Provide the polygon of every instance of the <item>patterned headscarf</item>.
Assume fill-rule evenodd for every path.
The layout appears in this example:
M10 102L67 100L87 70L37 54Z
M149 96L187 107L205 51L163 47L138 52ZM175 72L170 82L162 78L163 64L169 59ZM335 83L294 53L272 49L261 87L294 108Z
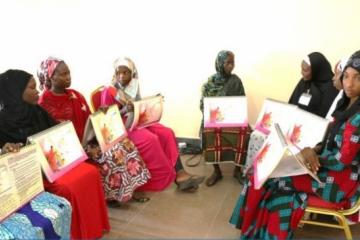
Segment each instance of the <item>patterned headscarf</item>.
M357 51L351 55L346 64L343 70L343 73L347 67L351 67L358 71L359 73L360 71L360 50L358 51Z
M63 60L53 57L48 57L46 60L42 61L39 68L37 72L37 75L39 79L40 83L40 89L43 90L47 90L51 88L51 80L50 80L53 75L56 68L60 62L64 62Z
M226 60L229 55L233 55L233 53L229 51L225 50L223 50L218 53L215 63L216 73L210 76L207 83L204 85L205 91L210 91L221 95L225 95L225 93L221 93L222 90L227 81L227 80L232 76L225 73L224 65ZM213 95L212 93L211 96Z
M360 98L358 98L348 109L348 105L350 101L350 99L344 93L342 98L337 105L336 109L333 115L335 120L331 129L329 135L327 147L328 149L332 149L335 145L335 140L334 140L337 133L341 127L343 123L347 121L350 117L360 110ZM344 74L345 70L349 67L353 68L354 69L358 72L360 73L360 51L356 51L358 52L353 53L347 62L343 70L341 78L340 78L342 83L344 76Z
M225 73L225 69L224 66L225 62L229 55L235 55L231 51L223 50L218 53L215 63L216 73L212 75L208 78L207 82L203 84L201 89L202 95L200 102L200 110L203 111L203 101L204 97L223 96L245 96L245 91L243 85L240 78L235 74L229 74Z
M216 83L217 82L224 82L231 76L228 76L225 72L224 65L226 60L229 55L234 55L231 51L225 50L223 50L218 53L215 63L216 72L217 72L213 77Z
M114 74L113 78L112 83L116 88L120 88L121 89L132 98L135 99L139 92L138 72L134 63L130 58L126 57L122 57L115 60L113 65L114 69ZM132 79L128 84L127 86L122 86L116 79L116 72L119 66L126 66L131 72Z

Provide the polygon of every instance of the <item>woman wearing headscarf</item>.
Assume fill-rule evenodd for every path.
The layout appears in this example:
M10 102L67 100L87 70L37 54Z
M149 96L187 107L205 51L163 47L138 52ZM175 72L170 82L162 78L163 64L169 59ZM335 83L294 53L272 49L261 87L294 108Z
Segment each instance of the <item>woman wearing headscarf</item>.
M325 117L333 101L337 95L338 91L332 84L333 73L330 64L323 54L317 52L313 52L304 59L301 64L301 73L303 77L298 83L293 92L289 100L289 103L296 105L302 109L322 117Z
M25 144L28 137L55 125L55 121L37 104L39 98L35 80L31 74L20 70L8 70L0 75L0 147L6 150L10 150L15 147L20 143ZM44 184L45 190L65 198L69 201L72 207L71 238L77 239L100 238L104 231L109 231L110 229L104 195L99 173L96 167L85 162L80 164L51 184L44 178Z
M241 193L230 222L241 229L241 239L288 239L292 238L307 205L309 196L313 195L333 204L339 209L351 207L360 198L360 184L359 180L360 166L360 54L354 54L346 65L341 78L344 94L337 107L334 114L334 119L324 140L319 155L311 148L304 148L301 153L310 169L318 176L322 183L318 182L307 174L297 176L268 179L259 190L254 189L254 180L253 176L247 181ZM350 220L359 220L357 213Z
M146 183L150 177L150 174L138 152L135 146L128 138L125 138L106 152L102 153L99 145L94 138L91 143L87 145L86 150L91 159L97 163L101 171L105 194L106 199L115 205L119 202L125 202L131 199L141 202L150 200L139 192L134 194L136 189ZM40 88L44 90L39 100L39 105L43 107L49 114L54 119L58 122L62 122L68 120L72 121L75 127L78 137L82 142L85 126L90 113L90 109L83 95L74 89L70 89L71 81L70 71L67 65L63 60L52 57L50 57L41 62L38 73L38 77L40 81Z
M345 67L348 60L348 57L346 57L337 62L334 68L334 75L332 80L333 82L333 86L339 91L330 108L325 118L329 120L332 120L332 114L334 113L336 106L338 102L342 97L343 96L343 92L341 83L340 78L342 74L344 67Z
M166 188L173 182L177 184L179 189L183 191L193 192L197 190L199 184L203 181L204 177L195 176L186 172L182 165L174 133L170 128L166 127L159 123L144 128L128 131L128 136L134 143L138 149L150 172L152 177L146 184L139 188L144 191L160 191ZM112 82L112 88L116 94L112 94L111 88L105 88L102 94L102 106L109 106L113 104L117 104L123 116L130 115L133 111L133 102L141 98L139 85L138 74L135 64L130 58L117 58L114 63L114 74Z
M202 120L201 127L202 147L204 151L206 162L213 164L214 168L214 172L206 181L206 186L212 186L216 184L216 182L222 179L222 173L218 163L233 161L236 165L234 172L234 177L237 178L240 183L242 183L242 178L241 170L239 165L243 165L246 157L246 147L248 140L249 131L248 127L212 129L204 129ZM200 109L203 114L203 103L204 97L231 96L245 96L245 91L241 79L236 74L232 74L235 65L233 52L223 50L218 53L215 64L216 73L210 76L207 81L202 87L202 93L200 103ZM218 147L217 144L221 144Z

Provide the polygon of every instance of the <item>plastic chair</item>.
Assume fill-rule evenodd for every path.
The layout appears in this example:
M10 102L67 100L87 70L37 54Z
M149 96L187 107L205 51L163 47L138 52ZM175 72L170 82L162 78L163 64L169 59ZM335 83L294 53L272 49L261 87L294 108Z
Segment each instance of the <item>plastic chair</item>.
M105 87L106 86L101 86L95 89L95 90L91 92L90 97L90 101L91 107L93 112L97 111L101 104L101 94Z
M105 103L105 104L109 102L108 99L109 96L112 96L109 98L113 99L110 101L114 101L115 104L116 102L115 98L116 100L117 91L115 87L109 86L100 86L91 93L90 98L91 105L93 112L97 111L101 105ZM106 92L103 96L102 93L105 89Z

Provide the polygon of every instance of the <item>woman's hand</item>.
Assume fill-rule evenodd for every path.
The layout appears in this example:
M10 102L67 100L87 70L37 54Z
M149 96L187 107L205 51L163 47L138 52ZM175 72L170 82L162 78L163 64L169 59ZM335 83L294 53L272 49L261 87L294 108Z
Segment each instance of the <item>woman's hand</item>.
M321 154L322 146L322 144L317 144L313 149L316 153L317 154Z
M3 147L1 153L4 154L10 152L19 152L21 147L24 145L21 143L6 143Z
M317 173L317 172L319 169L320 165L319 158L314 149L307 147L300 151L300 153L303 157L305 161L304 163L312 172Z
M95 159L99 159L101 155L101 150L99 145L92 144L88 144L85 149L87 154L90 157L88 158Z

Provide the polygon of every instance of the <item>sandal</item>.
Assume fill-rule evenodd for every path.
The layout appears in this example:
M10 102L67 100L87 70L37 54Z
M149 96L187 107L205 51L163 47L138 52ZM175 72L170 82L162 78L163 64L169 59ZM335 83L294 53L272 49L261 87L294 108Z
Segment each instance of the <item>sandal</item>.
M197 191L198 187L199 186L195 186L187 189L182 190L183 192L190 193L195 193Z
M115 208L120 208L121 207L121 203L119 201L115 200L111 200L107 201L107 203L108 207Z
M184 191L192 188L196 188L195 190L197 189L199 184L200 184L204 181L205 177L203 176L192 176L187 179L183 181L177 182L179 181L175 181L175 182L180 190Z
M234 171L233 176L242 186L244 183L244 176L243 176L241 171L235 168Z
M206 180L206 185L209 187L215 185L217 182L223 178L222 175L215 172Z
M132 197L132 201L133 200L140 203L144 203L149 201L151 199L145 195L145 194L137 192L135 192Z

